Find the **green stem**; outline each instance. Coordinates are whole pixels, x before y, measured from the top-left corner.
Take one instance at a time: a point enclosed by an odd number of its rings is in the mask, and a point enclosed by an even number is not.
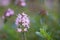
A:
[[[27,40],[26,37],[25,32],[22,32],[22,40]]]
[[[24,31],[25,40],[27,40],[26,33]]]

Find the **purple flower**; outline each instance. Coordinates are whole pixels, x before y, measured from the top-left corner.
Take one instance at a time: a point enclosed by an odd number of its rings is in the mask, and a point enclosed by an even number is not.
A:
[[[5,16],[9,17],[10,15],[11,14],[7,12]]]
[[[21,2],[21,6],[24,6],[22,7],[26,6],[26,3],[25,2]]]
[[[16,0],[15,3],[16,4],[20,6],[25,7],[26,5],[26,4],[25,0]]]
[[[9,8],[7,11],[7,13],[11,14],[9,15],[14,15],[14,10],[13,10]]]
[[[22,29],[21,28],[17,28],[17,32],[22,32]]]
[[[14,15],[14,10],[13,10],[9,8],[6,12],[5,11],[4,17],[8,17]]]
[[[7,20],[7,19],[12,16],[14,15],[14,10],[13,10],[9,8],[4,14],[2,17],[2,18],[4,21],[5,24]]]
[[[20,0],[21,2],[21,6],[24,6],[22,7],[26,6],[26,4],[25,0]]]
[[[22,14],[18,14],[17,18],[16,19],[15,23],[17,26],[22,25],[24,27],[24,31],[28,31],[26,30],[31,27],[29,27],[30,21],[28,15],[23,12]],[[20,26],[20,28],[21,28],[21,27]]]

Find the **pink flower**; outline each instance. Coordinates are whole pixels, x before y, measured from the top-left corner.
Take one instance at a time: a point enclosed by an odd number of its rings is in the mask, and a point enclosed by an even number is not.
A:
[[[27,31],[29,30],[26,28],[24,28],[25,33]]]
[[[18,15],[15,22],[16,25],[19,26],[19,24],[23,26],[24,27],[24,31],[28,31],[26,30],[31,27],[29,27],[30,21],[28,15],[23,12],[22,14],[18,14]]]
[[[21,28],[17,28],[17,32],[22,32],[22,29]]]
[[[14,15],[14,11],[13,10],[9,8],[6,12],[4,16],[8,17]]]
[[[25,0],[16,0],[15,3],[16,4],[21,6],[24,7],[26,6],[26,4]]]
[[[3,17],[2,15],[2,19],[5,19],[4,15]]]
[[[24,6],[22,7],[26,6],[26,4],[25,0],[20,0],[21,2],[21,6]]]
[[[18,14],[18,17],[16,18],[16,22],[14,23],[19,22],[17,23],[23,22],[21,23],[25,25],[22,26],[29,25],[30,21],[27,15],[26,13],[25,15],[24,11],[22,14]]]
[[[14,10],[13,10],[9,8],[7,12],[11,14],[9,15],[14,15]]]
[[[1,0],[0,5],[3,6],[8,6],[10,4],[10,0]]]
[[[7,10],[2,17],[2,18],[4,21],[4,22],[10,17],[14,15],[14,10],[13,10],[9,8]]]
[[[5,16],[9,17],[10,15],[11,14],[7,12]]]
[[[25,2],[21,2],[21,6],[24,6],[22,7],[26,6],[26,3]]]

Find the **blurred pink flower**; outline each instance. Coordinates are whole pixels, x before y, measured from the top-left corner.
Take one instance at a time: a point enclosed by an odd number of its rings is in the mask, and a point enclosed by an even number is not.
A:
[[[24,28],[25,33],[27,31],[29,30],[26,28]]]
[[[22,29],[21,28],[17,28],[17,32],[22,32]]]
[[[0,6],[8,6],[10,4],[10,0],[0,0]]]
[[[9,13],[11,14],[9,15],[14,15],[14,10],[13,10],[9,8],[7,11]]]
[[[5,17],[6,16],[8,16],[9,18],[10,14],[11,13],[6,13]]]
[[[21,14],[16,15],[18,16],[16,19],[15,23],[18,27],[19,23],[20,21],[21,23],[21,16],[22,18]]]
[[[24,6],[22,7],[26,6],[26,3],[25,2],[21,2],[21,6]]]
[[[8,17],[14,15],[14,10],[13,10],[9,8],[5,13],[4,17],[5,16]]]
[[[19,24],[23,26],[24,27],[24,31],[27,31],[27,28],[31,28],[29,27],[30,21],[28,15],[23,12],[22,14],[18,14],[18,18],[17,16],[15,23],[18,27],[19,25]]]
[[[2,18],[4,21],[4,23],[6,23],[9,16],[10,17],[14,15],[14,10],[13,10],[9,8],[8,8],[6,12],[5,10],[4,16],[3,14]]]
[[[20,6],[25,7],[26,5],[26,4],[25,0],[16,0],[15,3],[16,4]]]
[[[3,17],[2,15],[2,19],[5,19],[4,15]]]

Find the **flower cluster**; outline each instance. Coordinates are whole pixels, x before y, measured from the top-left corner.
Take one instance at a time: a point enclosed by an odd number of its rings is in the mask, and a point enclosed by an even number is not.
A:
[[[13,10],[9,8],[8,9],[4,14],[2,17],[4,19],[13,15],[14,15],[14,10]]]
[[[20,32],[24,31],[28,31],[30,22],[28,15],[23,12],[22,14],[18,14],[18,16],[17,16],[15,24],[18,26],[17,31]],[[22,26],[22,27],[21,28],[21,26]]]

